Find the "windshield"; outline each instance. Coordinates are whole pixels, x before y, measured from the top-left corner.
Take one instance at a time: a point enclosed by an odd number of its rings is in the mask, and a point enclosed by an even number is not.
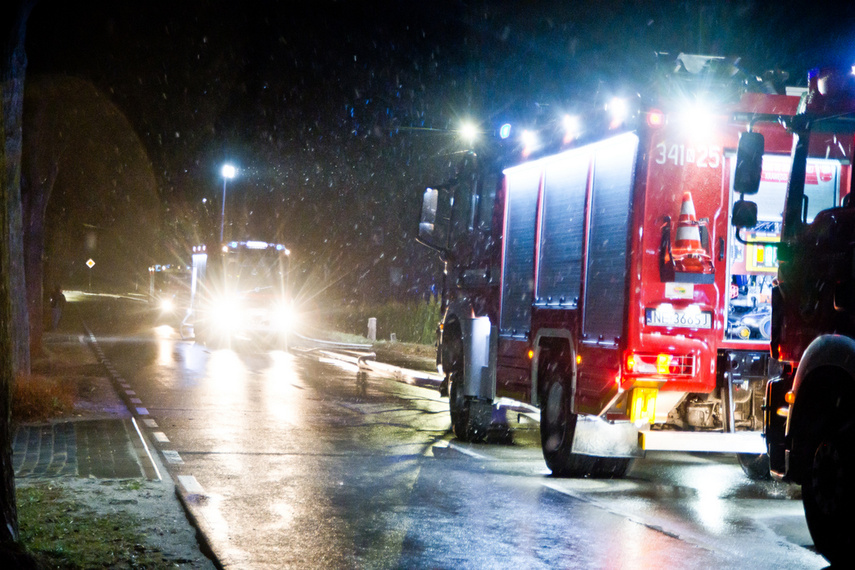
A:
[[[227,284],[230,289],[237,292],[256,292],[269,289],[278,291],[284,288],[287,265],[287,259],[285,255],[273,250],[239,250],[226,254],[225,259]]]
[[[792,161],[790,156],[766,155],[763,159],[762,175],[758,193],[751,198],[758,206],[758,223],[754,228],[742,231],[742,236],[749,244],[744,244],[735,239],[735,228],[730,227],[732,248],[729,253],[730,289],[727,298],[727,324],[724,335],[727,340],[768,341],[771,333],[771,290],[778,268],[776,243],[780,240],[784,204]],[[833,207],[837,203],[840,174],[840,164],[837,160],[808,159],[805,185],[805,195],[807,199],[807,223],[811,222],[820,211]],[[734,177],[735,161],[731,160],[731,184]],[[738,197],[731,189],[731,196]]]

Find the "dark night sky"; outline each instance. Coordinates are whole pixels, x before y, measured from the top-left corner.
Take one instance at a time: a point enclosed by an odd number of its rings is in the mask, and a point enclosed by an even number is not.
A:
[[[812,66],[855,61],[855,2],[842,11],[837,2],[734,2],[502,1],[400,1],[226,2],[211,0],[123,2],[40,0],[29,22],[27,46],[30,76],[61,75],[86,80],[125,116],[146,151],[156,185],[161,221],[158,243],[134,256],[164,256],[217,233],[222,189],[219,167],[228,159],[240,167],[240,177],[229,184],[229,206],[232,236],[251,232],[258,238],[284,241],[324,279],[341,278],[348,295],[367,285],[395,294],[411,286],[423,289],[428,281],[412,267],[424,267],[433,258],[412,240],[420,187],[443,177],[457,142],[450,132],[462,117],[475,117],[486,131],[506,120],[525,120],[604,89],[633,90],[649,75],[655,51],[703,53],[742,57],[742,66],[756,74],[776,66],[789,71],[797,84]],[[57,196],[81,195],[78,177],[58,178]],[[401,268],[409,284],[388,288],[389,272]],[[133,226],[133,220],[110,220],[117,229]],[[70,213],[56,198],[51,211]]]

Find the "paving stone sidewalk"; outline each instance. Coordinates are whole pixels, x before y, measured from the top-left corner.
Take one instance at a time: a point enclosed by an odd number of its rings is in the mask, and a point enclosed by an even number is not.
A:
[[[13,465],[16,477],[52,477],[67,476],[122,479],[133,478],[155,479],[156,475],[147,456],[146,451],[131,419],[92,419],[54,422],[50,424],[19,426],[15,432],[13,442]]]
[[[71,477],[109,479],[127,479],[134,478],[157,479],[158,475],[129,410],[118,395],[101,360],[97,358],[88,337],[79,311],[71,307],[69,302],[69,310],[65,311],[59,330],[45,332],[42,340],[45,355],[38,365],[33,366],[35,373],[76,383],[78,391],[73,410],[65,416],[38,423],[17,424],[13,437],[13,467],[17,478]]]

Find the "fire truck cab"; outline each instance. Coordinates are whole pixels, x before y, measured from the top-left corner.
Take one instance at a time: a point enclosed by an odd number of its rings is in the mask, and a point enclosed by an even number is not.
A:
[[[744,133],[737,160],[737,177],[747,181],[734,208],[733,223],[749,236],[756,231],[755,212],[771,207],[782,213],[776,286],[772,290],[771,354],[783,364],[782,374],[768,382],[765,400],[765,431],[772,474],[777,479],[800,484],[807,522],[817,550],[836,566],[849,564],[855,535],[855,428],[855,203],[850,201],[855,147],[855,77],[850,70],[813,70],[796,117],[756,116],[755,122],[783,123],[794,138],[791,155],[772,157],[761,133]],[[768,160],[786,163],[788,186],[768,194],[756,182],[766,176]]]
[[[529,142],[495,159],[482,150],[467,154],[449,181],[425,190],[418,239],[438,251],[445,263],[442,320],[439,327],[437,361],[445,376],[454,433],[463,440],[482,440],[487,436],[496,403],[508,398],[539,408],[542,449],[548,467],[559,476],[623,476],[634,458],[652,449],[736,453],[750,477],[769,476],[761,429],[764,386],[777,363],[769,357],[772,288],[777,265],[773,244],[780,230],[780,213],[761,208],[749,241],[740,241],[730,221],[739,133],[747,131],[753,114],[796,115],[799,96],[754,93],[732,78],[726,59],[681,54],[673,71],[654,83],[660,88],[653,96],[611,101],[584,112],[584,123],[564,119],[573,129],[539,150]],[[793,138],[781,125],[767,122],[754,127],[766,137],[767,152],[789,153]],[[763,165],[762,191],[772,193],[786,186],[787,161]],[[827,185],[839,183],[838,168]]]
[[[284,245],[259,241],[230,241],[210,250],[204,245],[194,247],[192,257],[191,307],[186,324],[193,327],[196,341],[218,347],[234,346],[240,341],[286,348],[295,320],[295,315],[288,280],[289,260],[290,252]]]

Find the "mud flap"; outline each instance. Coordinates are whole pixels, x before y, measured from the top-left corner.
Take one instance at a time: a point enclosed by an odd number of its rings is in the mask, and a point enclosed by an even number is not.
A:
[[[489,317],[478,317],[474,318],[465,318],[461,320],[464,356],[464,396],[471,397],[492,401],[495,397],[494,368],[490,367],[491,357],[491,332],[496,328],[491,326]]]
[[[643,453],[638,444],[638,430],[633,423],[625,422],[609,422],[597,417],[580,415],[577,419],[572,447],[572,453],[599,457],[641,457]]]

